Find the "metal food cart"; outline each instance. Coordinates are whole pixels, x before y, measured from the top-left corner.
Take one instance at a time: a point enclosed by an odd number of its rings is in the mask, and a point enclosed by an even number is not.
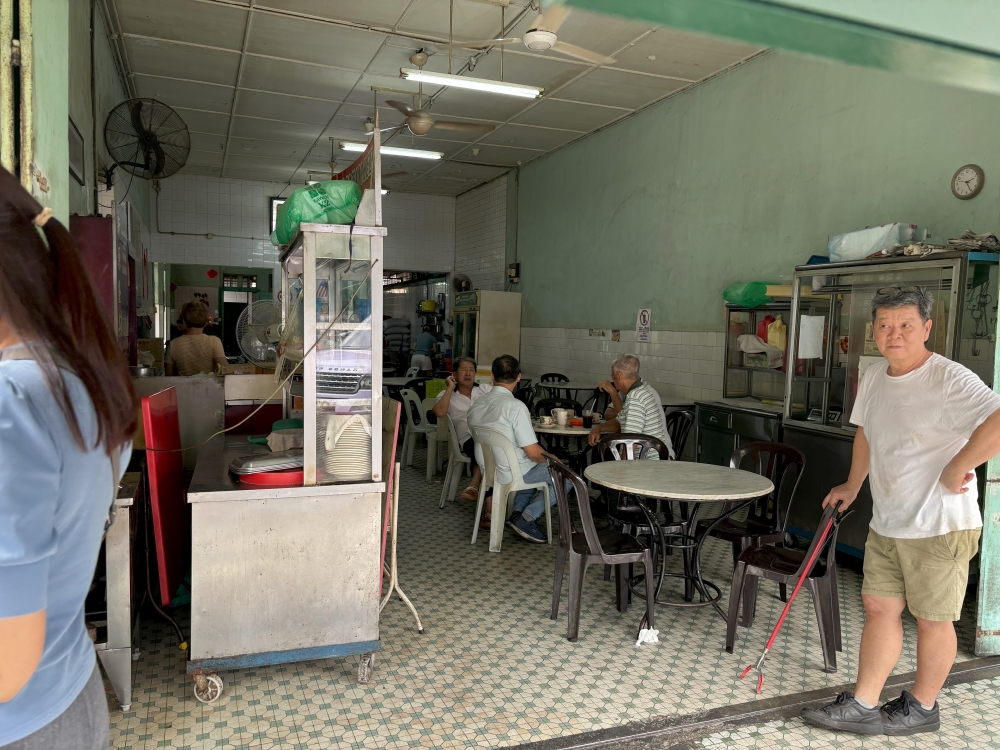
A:
[[[850,470],[853,440],[856,430],[849,421],[860,378],[868,366],[882,359],[874,340],[869,306],[878,289],[895,284],[912,284],[925,288],[934,298],[929,349],[969,367],[989,384],[992,380],[998,255],[991,253],[944,252],[918,258],[908,256],[796,267],[794,275],[783,412],[783,441],[800,449],[806,456],[807,466],[822,467],[822,471],[804,471],[797,498],[789,514],[789,530],[806,533],[815,528],[822,510],[820,502],[839,477],[846,479]],[[861,557],[873,506],[867,481],[853,506],[855,512],[841,526],[838,546]]]
[[[218,436],[202,447],[187,498],[192,510],[192,619],[188,671],[195,679],[195,697],[208,703],[218,699],[224,687],[216,671],[360,654],[359,683],[369,681],[379,641],[380,519],[383,493],[381,395],[381,350],[383,229],[382,224],[378,128],[367,151],[349,168],[334,178],[355,180],[365,190],[355,225],[304,224],[281,254],[283,327],[274,387],[284,383],[286,404],[293,394],[303,398],[303,486],[248,489],[229,470],[231,460],[268,450],[248,443],[245,436]]]

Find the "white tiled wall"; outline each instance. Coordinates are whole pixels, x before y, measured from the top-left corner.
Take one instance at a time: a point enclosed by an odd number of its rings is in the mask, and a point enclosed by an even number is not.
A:
[[[270,242],[269,199],[288,187],[283,183],[231,179],[192,175],[178,175],[162,181],[159,199],[161,233],[153,232],[151,258],[155,262],[271,267],[278,261],[277,249]],[[435,196],[392,192],[383,197],[383,222],[388,229],[385,245],[385,266],[389,269],[420,271],[452,271],[455,252],[455,198],[448,196]],[[169,235],[169,231],[194,233],[200,236]],[[154,199],[154,228],[156,203]],[[231,236],[254,238],[237,239]]]
[[[157,203],[155,191],[152,195],[153,225],[151,259],[156,262],[263,267],[273,267],[277,260],[277,249],[270,244],[269,198],[278,194],[284,185],[279,183],[230,179],[193,175],[177,175],[160,181],[159,210],[159,233],[155,231]],[[193,233],[201,236],[169,235],[169,231]],[[254,238],[237,239],[232,236]],[[203,235],[214,234],[211,239]]]
[[[385,252],[385,268],[395,270],[418,271],[452,271],[454,262],[455,250],[455,198],[450,196],[439,196],[397,192],[393,191],[383,197],[383,223],[387,228],[387,236],[384,244]]]
[[[612,341],[608,330],[608,338],[590,337],[588,329],[546,328],[521,328],[521,368],[526,374],[536,377],[547,372],[559,372],[574,380],[592,380],[609,379],[611,362],[621,353],[633,353],[640,358],[640,376],[656,388],[661,395],[701,399],[722,398],[724,334],[720,332],[691,332],[651,331],[651,343],[637,343],[635,330],[621,330],[621,341]]]
[[[459,196],[456,201],[455,259],[454,272],[468,275],[475,288],[503,291],[505,283],[506,204],[507,177],[503,176]]]

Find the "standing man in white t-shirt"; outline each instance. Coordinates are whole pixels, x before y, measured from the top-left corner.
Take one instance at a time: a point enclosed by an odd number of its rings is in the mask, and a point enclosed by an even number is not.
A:
[[[842,693],[833,704],[803,711],[802,718],[812,725],[864,734],[907,735],[940,729],[937,696],[954,662],[958,647],[953,622],[960,618],[971,559],[977,554],[982,521],[977,500],[975,468],[1000,453],[1000,398],[968,369],[924,348],[931,331],[931,296],[913,285],[879,289],[871,304],[875,341],[885,360],[869,367],[861,381],[850,421],[858,427],[848,481],[830,490],[822,505],[840,504],[842,510],[854,502],[865,478],[869,479],[874,512],[865,549],[862,596],[866,613],[855,691]],[[917,620],[917,674],[912,690],[878,708],[880,694],[904,646],[901,615],[905,606]]]

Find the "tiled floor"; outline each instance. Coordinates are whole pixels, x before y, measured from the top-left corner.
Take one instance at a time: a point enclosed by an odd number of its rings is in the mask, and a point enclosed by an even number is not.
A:
[[[727,750],[731,748],[755,748],[762,750],[805,748],[812,750],[852,750],[864,748],[894,750],[956,750],[960,748],[1000,748],[995,732],[996,719],[1000,714],[1000,677],[990,680],[953,686],[945,689],[939,699],[942,715],[942,730],[937,733],[929,733],[907,737],[867,737],[834,733],[811,727],[798,720],[784,720],[712,734],[702,739],[699,746],[716,750]]]
[[[621,616],[613,605],[613,584],[604,582],[600,566],[592,566],[585,585],[580,641],[567,642],[565,597],[558,622],[549,620],[554,547],[526,544],[508,531],[501,554],[490,554],[486,534],[475,547],[469,544],[475,505],[461,501],[437,509],[441,483],[424,482],[424,453],[418,450],[413,467],[402,473],[399,556],[400,584],[419,609],[427,633],[419,635],[407,606],[393,598],[382,615],[381,642],[373,679],[367,687],[356,684],[357,658],[311,662],[223,673],[225,693],[216,705],[197,703],[172,633],[158,622],[144,624],[131,712],[112,711],[113,748],[322,748],[499,747],[610,727],[657,716],[679,715],[754,700],[753,684],[737,679],[738,672],[758,656],[782,606],[772,586],[763,586],[754,628],[741,632],[734,655],[724,653],[725,622],[709,609],[657,608],[660,644],[634,647],[641,611],[637,605]],[[843,684],[854,676],[862,619],[859,575],[844,568],[840,579],[845,649],[838,674],[825,674],[813,611],[807,592],[793,608],[768,661],[765,696],[770,697]],[[822,740],[792,722],[758,728],[754,740],[807,748]],[[706,577],[725,583],[733,568],[728,547],[713,541],[707,546]],[[983,694],[996,705],[1000,684],[976,684],[950,690],[949,703]],[[973,622],[969,610],[960,625],[960,659],[971,658]],[[914,621],[906,619],[907,645],[897,671],[914,670]]]

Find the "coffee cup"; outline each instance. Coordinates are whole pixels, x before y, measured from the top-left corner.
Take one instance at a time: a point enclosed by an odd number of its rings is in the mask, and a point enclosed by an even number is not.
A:
[[[551,425],[555,422],[552,416],[540,416],[538,419],[539,424],[547,426]]]
[[[568,410],[561,408],[557,408],[552,410],[552,415],[554,416],[556,424],[560,426],[565,426],[567,422],[568,416]]]

